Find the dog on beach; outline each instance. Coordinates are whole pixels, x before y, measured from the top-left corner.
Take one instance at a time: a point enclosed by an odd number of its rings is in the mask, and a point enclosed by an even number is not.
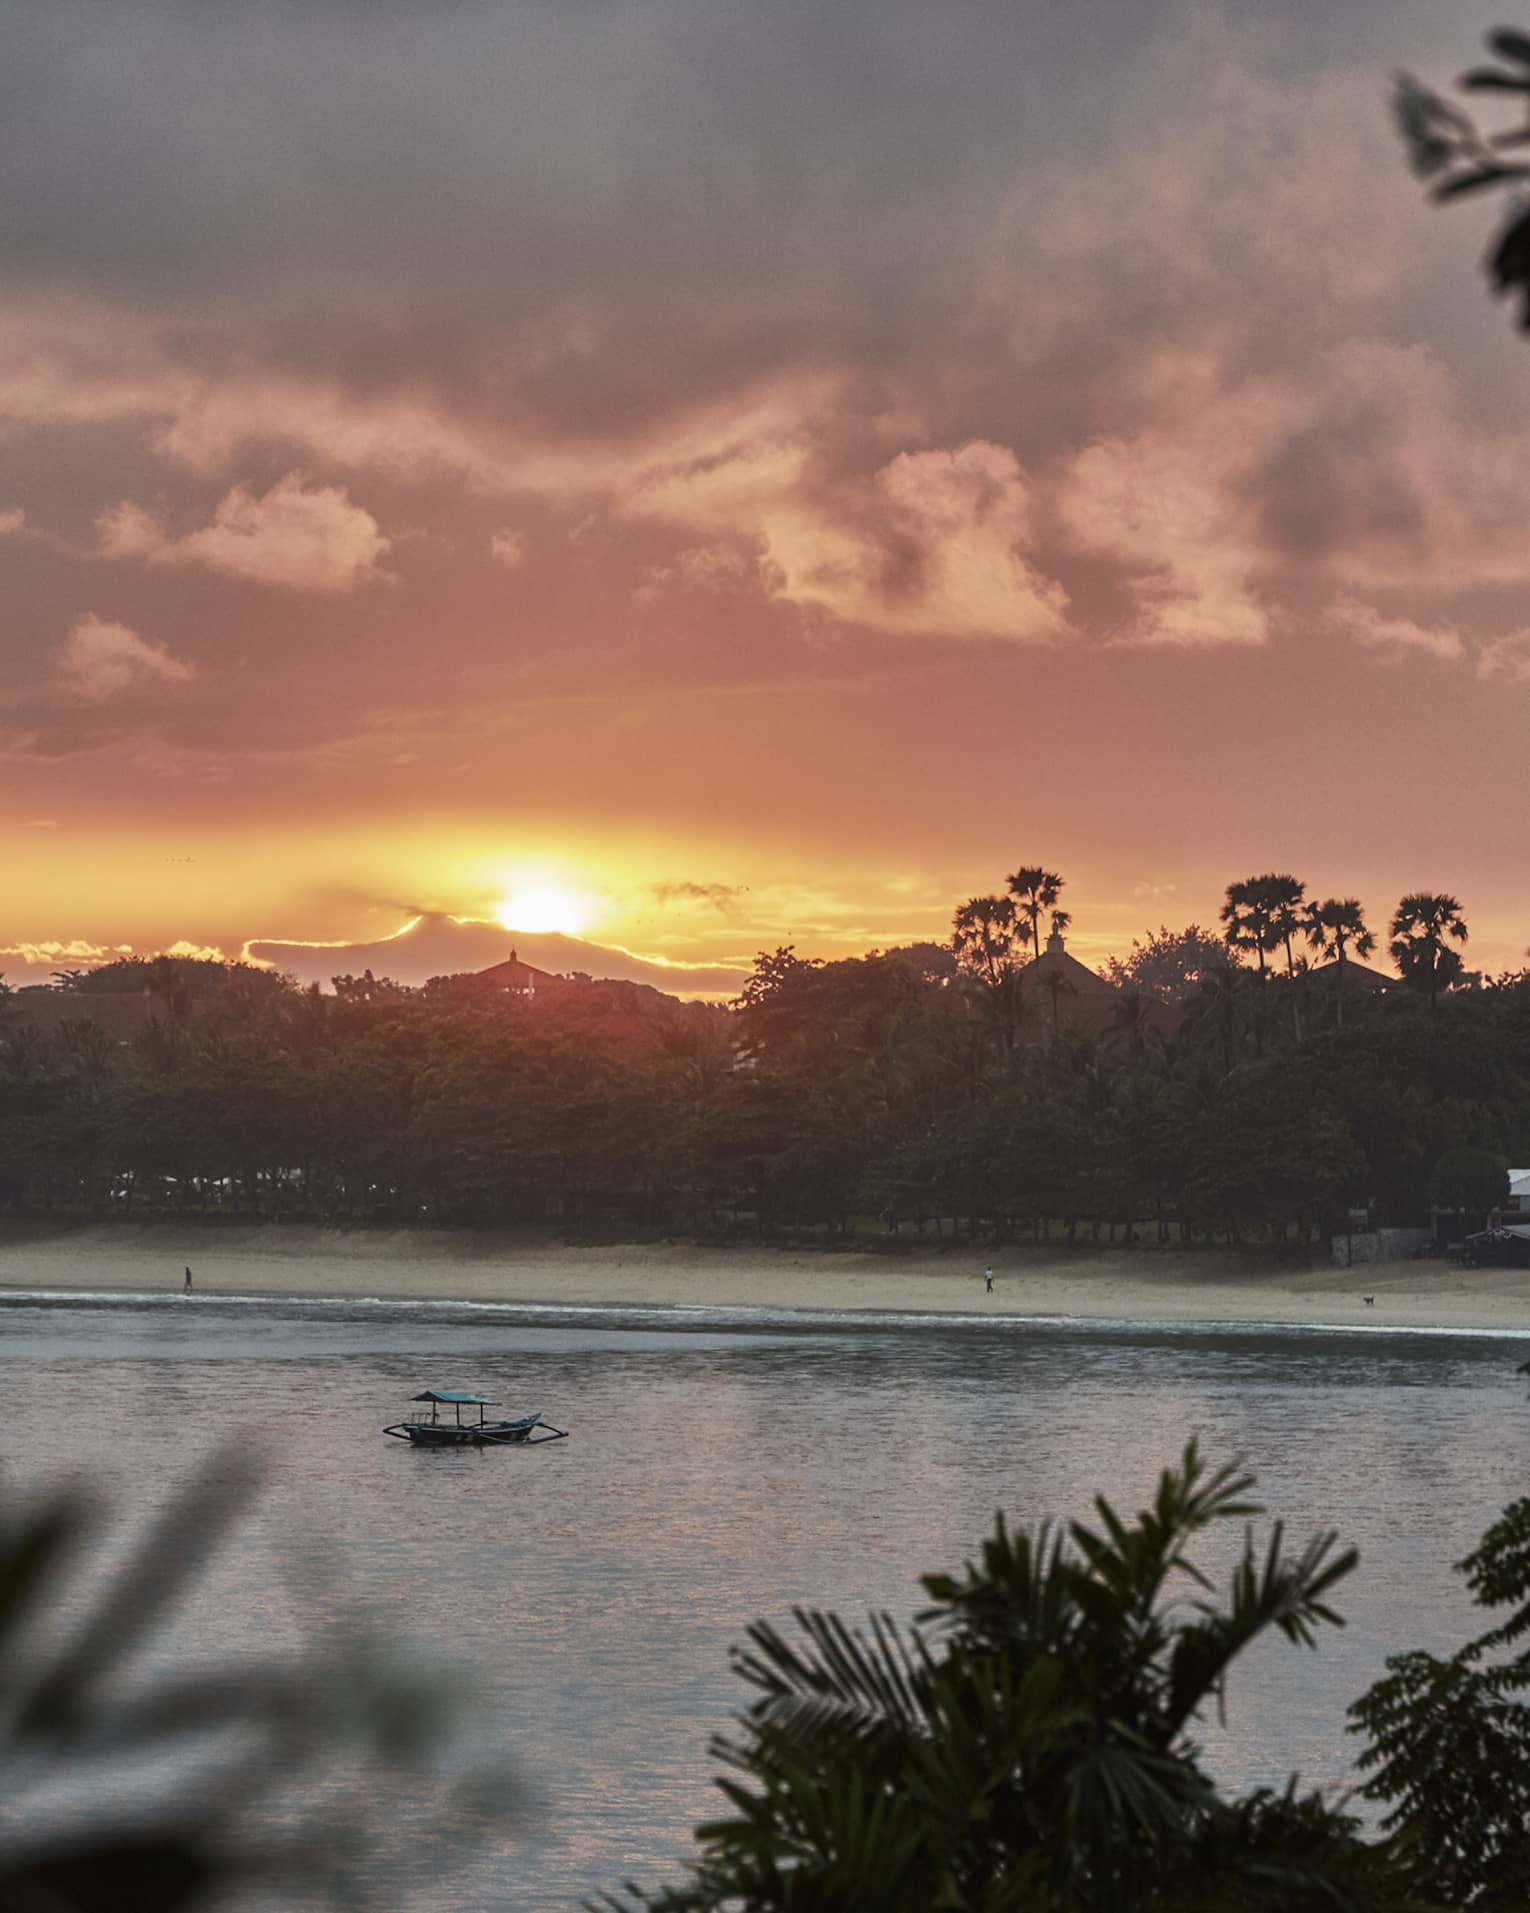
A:
[[[1363,1302],[1368,1306],[1374,1306],[1375,1296],[1372,1294],[1363,1296]]]

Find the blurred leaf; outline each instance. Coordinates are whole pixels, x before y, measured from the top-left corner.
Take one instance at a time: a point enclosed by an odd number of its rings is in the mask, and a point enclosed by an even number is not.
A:
[[[1530,75],[1518,76],[1504,72],[1500,69],[1483,67],[1472,69],[1461,75],[1456,83],[1464,90],[1481,91],[1490,90],[1520,92],[1530,92]]]
[[[1530,37],[1512,29],[1500,28],[1487,35],[1487,43],[1492,50],[1509,59],[1530,66]]]
[[[391,1832],[382,1807],[391,1781],[408,1767],[411,1797],[420,1798],[419,1757],[440,1735],[446,1697],[439,1685],[401,1666],[354,1612],[294,1653],[236,1666],[159,1672],[144,1663],[148,1636],[160,1629],[174,1646],[205,1567],[227,1543],[257,1487],[257,1471],[244,1454],[225,1449],[195,1473],[95,1593],[82,1622],[56,1633],[33,1622],[74,1606],[75,1540],[85,1526],[81,1501],[68,1495],[17,1513],[0,1500],[0,1913],[179,1913],[225,1905],[239,1887],[278,1887],[284,1904],[356,1906],[370,1870],[387,1861]],[[430,1782],[442,1824],[461,1830],[507,1814],[507,1776],[479,1768],[456,1784]],[[138,1788],[138,1776],[159,1769],[167,1776],[161,1789]],[[448,1872],[453,1857],[443,1838],[439,1871]]]
[[[1519,165],[1503,166],[1489,165],[1454,177],[1433,188],[1431,196],[1438,201],[1449,200],[1466,194],[1530,177],[1530,167]]]
[[[1393,118],[1407,150],[1411,170],[1419,177],[1431,177],[1456,161],[1475,137],[1471,119],[1407,72],[1397,75],[1390,102]]]

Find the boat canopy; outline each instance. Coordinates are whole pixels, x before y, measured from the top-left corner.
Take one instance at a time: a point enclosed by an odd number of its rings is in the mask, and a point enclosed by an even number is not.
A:
[[[458,1391],[434,1390],[426,1390],[410,1399],[415,1401],[445,1404],[478,1405],[496,1405],[490,1399],[477,1394]]]

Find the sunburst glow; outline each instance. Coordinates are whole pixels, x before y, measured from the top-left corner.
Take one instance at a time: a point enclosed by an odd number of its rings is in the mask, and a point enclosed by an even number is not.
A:
[[[586,900],[565,887],[553,883],[537,882],[518,887],[495,906],[495,918],[507,929],[529,933],[552,933],[577,936],[587,927],[591,911]]]

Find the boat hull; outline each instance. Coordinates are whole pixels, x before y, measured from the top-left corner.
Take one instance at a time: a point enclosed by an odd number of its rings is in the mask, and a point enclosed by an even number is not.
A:
[[[455,1425],[405,1425],[406,1437],[415,1445],[426,1447],[449,1447],[514,1444],[528,1441],[536,1421],[515,1424],[486,1424],[460,1427]]]
[[[413,1419],[385,1428],[385,1434],[408,1440],[412,1445],[433,1448],[456,1448],[470,1446],[536,1445],[546,1441],[566,1438],[566,1431],[558,1430],[543,1422],[538,1412],[513,1421],[462,1423],[437,1420]]]

